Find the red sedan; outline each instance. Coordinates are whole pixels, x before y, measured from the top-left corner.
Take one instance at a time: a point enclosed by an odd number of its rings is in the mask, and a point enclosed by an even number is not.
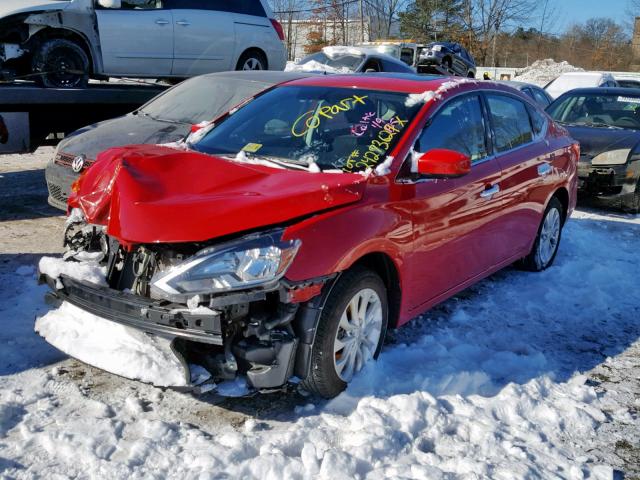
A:
[[[279,388],[297,376],[307,390],[326,398],[339,394],[364,364],[378,356],[387,328],[397,327],[468,286],[514,262],[533,272],[550,267],[556,255],[564,222],[575,206],[579,146],[533,102],[509,86],[463,79],[383,74],[305,78],[275,87],[191,135],[182,148],[149,145],[117,148],[104,152],[75,185],[69,204],[71,219],[65,235],[68,261],[93,262],[107,269],[103,286],[73,275],[42,272],[57,301],[66,301],[101,317],[167,339],[186,364],[203,366],[216,382],[242,375],[255,391]]]

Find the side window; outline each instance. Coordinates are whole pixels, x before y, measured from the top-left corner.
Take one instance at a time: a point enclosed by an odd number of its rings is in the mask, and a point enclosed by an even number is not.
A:
[[[484,120],[480,100],[477,95],[471,95],[450,101],[439,111],[422,132],[416,145],[417,151],[425,153],[430,150],[440,148],[453,150],[466,154],[471,158],[472,162],[477,161],[487,156]]]
[[[414,53],[413,49],[409,48],[402,48],[401,51],[400,56],[400,60],[407,64],[407,65],[412,66],[414,62]]]
[[[162,9],[163,5],[161,0],[122,0],[121,5],[121,9],[132,10],[141,10]]]
[[[260,1],[261,0],[238,0],[228,1],[221,2],[225,4],[227,10],[242,14],[266,17],[266,13]]]
[[[495,136],[495,146],[497,151],[502,152],[532,141],[533,135],[532,129],[526,105],[522,102],[514,98],[503,95],[488,94],[487,97],[490,113],[491,121]]]
[[[372,58],[367,61],[362,70],[362,71],[366,73],[369,72],[369,73],[374,72],[381,72],[382,70],[380,63],[377,59],[373,58]]]
[[[547,126],[547,118],[540,112],[535,108],[527,104],[527,108],[529,112],[532,126],[534,134],[537,137],[542,135],[545,133]]]
[[[532,89],[534,96],[534,98],[538,104],[542,106],[542,108],[546,108],[550,103],[549,98],[545,95],[543,91],[536,89]]]

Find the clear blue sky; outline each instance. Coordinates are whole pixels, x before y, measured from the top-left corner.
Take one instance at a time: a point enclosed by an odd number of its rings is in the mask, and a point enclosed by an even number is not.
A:
[[[586,20],[593,17],[608,17],[612,18],[619,23],[623,23],[627,21],[626,11],[628,6],[628,0],[555,0],[554,2],[558,11],[558,19],[556,23],[553,27],[553,32],[561,32],[574,23],[582,23]],[[639,11],[636,15],[640,15]]]

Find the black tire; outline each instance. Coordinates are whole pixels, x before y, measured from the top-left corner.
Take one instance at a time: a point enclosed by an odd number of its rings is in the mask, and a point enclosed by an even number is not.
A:
[[[88,56],[81,46],[70,40],[58,38],[45,41],[38,48],[32,59],[32,73],[43,73],[36,77],[38,83],[47,88],[83,88],[88,84],[90,66]]]
[[[475,73],[473,71],[469,71],[467,77],[470,78],[475,78]]]
[[[560,244],[563,225],[564,213],[564,209],[562,203],[555,197],[553,197],[545,210],[534,244],[530,253],[518,263],[518,266],[528,271],[537,272],[544,270],[552,265],[555,259]],[[548,259],[543,258],[540,245],[541,245],[543,227],[549,215],[555,215],[551,210],[556,210],[559,220],[559,229],[557,239],[551,255]]]
[[[452,62],[451,58],[447,58],[449,57],[445,58],[444,57],[442,64],[448,71],[451,71],[452,69]]]
[[[630,214],[631,213],[635,214],[640,213],[640,180],[636,186],[635,191],[627,203],[623,205],[623,209],[627,210]]]
[[[337,373],[335,363],[337,354],[334,353],[334,346],[341,318],[351,300],[360,292],[366,289],[374,290],[380,299],[382,315],[382,321],[379,338],[373,356],[374,360],[378,357],[385,337],[388,320],[388,305],[386,289],[382,280],[377,274],[363,267],[355,267],[342,275],[334,286],[326,302],[319,319],[311,355],[310,371],[306,379],[302,382],[301,386],[311,393],[328,399],[336,396],[346,388],[347,384]]]
[[[268,70],[268,65],[267,60],[264,54],[257,50],[248,50],[242,54],[238,61],[236,66],[236,70]]]

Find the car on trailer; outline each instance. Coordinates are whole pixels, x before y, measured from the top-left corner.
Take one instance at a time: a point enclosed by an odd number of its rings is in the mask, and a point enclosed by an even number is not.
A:
[[[244,377],[253,391],[271,391],[297,379],[305,389],[325,398],[338,395],[364,366],[379,355],[387,329],[397,327],[481,279],[514,262],[531,271],[545,270],[556,258],[563,226],[576,204],[578,144],[528,97],[505,85],[433,76],[380,74],[376,75],[321,75],[288,82],[263,93],[201,130],[183,149],[152,144],[109,149],[76,181],[69,203],[71,211],[64,235],[65,259],[40,261],[41,279],[50,285],[49,301],[75,305],[84,321],[124,325],[170,343],[166,351],[181,358],[179,365],[206,370],[214,383]],[[36,328],[50,343],[73,355],[76,347],[92,341],[74,334],[69,342],[59,342],[68,324],[50,319],[36,322]],[[179,386],[187,386],[195,378],[186,372]],[[93,339],[106,348],[109,339]],[[91,277],[81,273],[93,268]],[[97,335],[90,327],[86,336]]]
[[[206,0],[3,0],[0,4],[0,72],[4,77],[33,79],[48,87],[85,87],[89,78],[127,77],[180,79],[206,73],[230,70],[283,70],[285,62],[284,32],[265,0],[247,0],[227,2],[213,2]]]

